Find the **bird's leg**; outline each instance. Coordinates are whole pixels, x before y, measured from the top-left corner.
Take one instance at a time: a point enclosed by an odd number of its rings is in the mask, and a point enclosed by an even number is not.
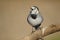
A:
[[[42,28],[43,27],[39,27],[40,31]]]
[[[42,28],[42,27],[39,27],[39,28],[41,31],[43,35]],[[41,38],[38,39],[43,40],[44,40],[42,36],[41,37]]]
[[[35,32],[33,26],[32,28],[32,33]]]

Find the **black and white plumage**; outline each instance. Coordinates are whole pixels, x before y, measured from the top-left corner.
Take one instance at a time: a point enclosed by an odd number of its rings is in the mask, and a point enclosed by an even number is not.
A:
[[[43,22],[43,18],[40,13],[38,7],[34,6],[32,8],[31,6],[31,10],[30,13],[27,18],[28,23],[31,25],[33,25],[31,26],[35,28],[36,31],[42,23]]]

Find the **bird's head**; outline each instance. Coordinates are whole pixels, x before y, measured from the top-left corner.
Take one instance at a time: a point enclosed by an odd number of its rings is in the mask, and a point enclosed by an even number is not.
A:
[[[36,6],[32,6],[31,9],[31,14],[38,14],[39,12],[39,8]]]
[[[36,18],[39,13],[39,11],[38,7],[34,6],[32,6],[31,9],[30,13],[32,18],[35,19],[36,19]]]
[[[39,10],[37,6],[33,6],[32,5],[31,10]]]

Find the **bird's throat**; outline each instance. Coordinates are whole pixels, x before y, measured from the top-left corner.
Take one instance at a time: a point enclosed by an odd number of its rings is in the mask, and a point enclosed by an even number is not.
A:
[[[37,15],[35,14],[31,14],[31,17],[34,19],[36,19]]]

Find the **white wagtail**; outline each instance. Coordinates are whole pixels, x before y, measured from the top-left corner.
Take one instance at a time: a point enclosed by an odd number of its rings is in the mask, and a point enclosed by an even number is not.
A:
[[[42,29],[40,28],[42,27],[38,27],[41,25],[43,21],[43,17],[41,15],[39,11],[39,8],[35,6],[33,6],[32,5],[31,10],[27,18],[28,23],[31,25],[32,25],[33,28],[35,28],[36,31],[38,28]],[[34,32],[33,30],[31,31]]]

